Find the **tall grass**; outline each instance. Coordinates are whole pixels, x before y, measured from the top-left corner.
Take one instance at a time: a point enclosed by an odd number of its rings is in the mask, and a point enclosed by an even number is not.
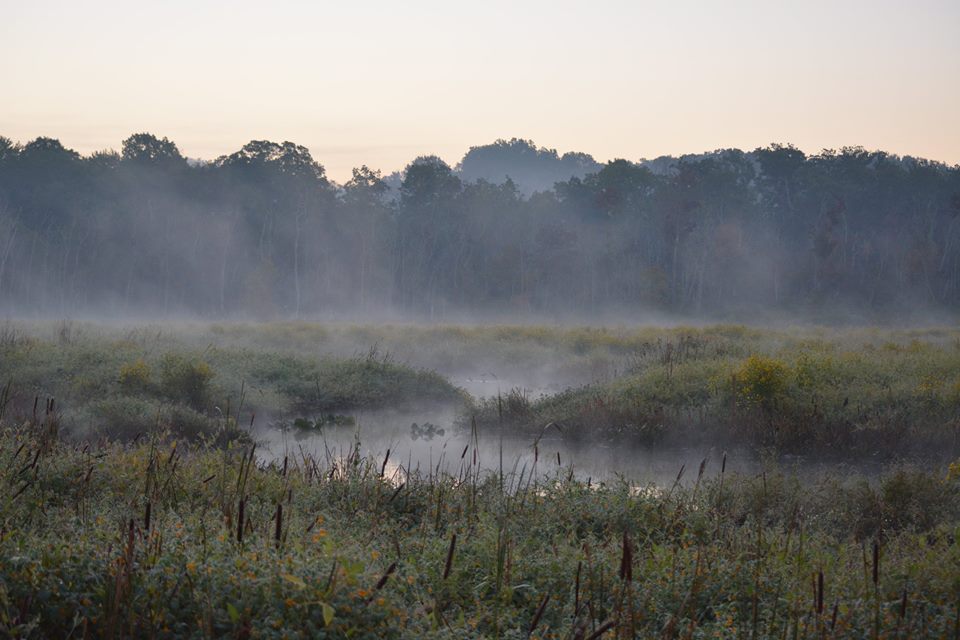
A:
[[[388,474],[385,459],[317,459],[293,450],[281,461],[260,460],[251,445],[189,446],[153,434],[135,444],[66,444],[48,435],[41,415],[39,422],[0,433],[0,486],[7,487],[0,504],[0,630],[14,637],[529,637],[550,638],[679,637],[952,637],[956,632],[960,558],[956,537],[960,520],[960,484],[937,469],[900,470],[876,481],[799,478],[771,469],[753,478],[702,465],[693,484],[639,488],[624,480],[599,486],[578,481],[563,467],[547,478],[508,468],[484,474],[468,449],[456,475],[435,467],[420,473],[402,466]]]

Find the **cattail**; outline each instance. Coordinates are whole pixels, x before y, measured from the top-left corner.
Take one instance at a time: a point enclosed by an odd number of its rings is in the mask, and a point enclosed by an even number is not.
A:
[[[390,449],[388,448],[386,452],[385,457],[383,461],[380,473],[380,478],[383,479],[385,474],[385,470],[390,456]]]
[[[596,631],[586,638],[586,640],[597,640],[605,633],[614,627],[616,623],[612,620],[609,620],[598,628]]]
[[[579,613],[580,605],[579,601],[580,593],[580,586],[582,566],[582,561],[578,561],[575,582],[575,596],[574,617]]]
[[[237,538],[238,543],[242,543],[243,539],[244,527],[245,505],[245,501],[242,497],[239,502],[238,513]]]
[[[144,522],[144,530],[149,532],[151,523],[151,503],[149,500],[146,505],[145,511]]]
[[[456,533],[452,533],[451,539],[446,560],[445,568],[443,575],[443,579],[446,580],[450,573],[452,566],[456,543],[457,537]]]
[[[899,616],[901,620],[905,618],[907,610],[908,602],[908,593],[905,587],[903,591],[900,609]]]
[[[388,500],[388,503],[392,502],[399,494],[405,487],[405,483],[401,483],[396,489]]]
[[[528,630],[528,636],[530,636],[536,628],[545,610],[551,595],[547,593],[543,598],[532,620]]]
[[[620,570],[619,574],[621,580],[632,581],[632,546],[626,531],[624,531],[622,543],[622,552]]]
[[[823,570],[818,571],[817,586],[817,614],[821,615],[823,611],[824,580]]]
[[[873,563],[872,578],[874,586],[878,585],[879,579],[879,563],[880,559],[879,550],[879,543],[876,541],[874,541],[873,546]]]
[[[386,584],[390,577],[395,571],[397,567],[397,563],[393,562],[388,568],[381,578],[379,579],[374,588],[374,591],[378,591],[382,589]]]
[[[281,541],[283,509],[282,508],[282,503],[278,503],[276,512],[275,533],[275,543],[279,546]]]

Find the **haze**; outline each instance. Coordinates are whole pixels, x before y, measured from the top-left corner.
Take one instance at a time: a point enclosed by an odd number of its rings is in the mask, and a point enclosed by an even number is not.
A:
[[[348,180],[352,168],[364,164],[390,173],[421,154],[437,154],[452,164],[472,145],[502,137],[522,136],[562,150],[590,151],[597,160],[648,158],[732,147],[749,149],[774,141],[789,141],[808,152],[854,144],[954,163],[960,162],[960,5],[954,2],[807,2],[794,6],[764,2],[600,2],[450,3],[446,2],[272,3],[269,11],[255,2],[174,2],[137,5],[123,2],[5,1],[0,29],[0,71],[4,79],[0,109],[0,133],[21,142],[47,135],[82,153],[114,147],[132,131],[150,131],[176,140],[184,156],[211,159],[231,152],[251,139],[290,140],[307,146],[335,181]]]

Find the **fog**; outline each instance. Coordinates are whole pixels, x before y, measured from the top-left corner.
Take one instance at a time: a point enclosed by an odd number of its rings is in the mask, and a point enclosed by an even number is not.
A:
[[[813,478],[826,474],[838,479],[849,473],[874,477],[890,467],[882,462],[862,459],[844,462],[812,456],[781,456],[765,458],[746,448],[726,448],[720,445],[658,447],[654,448],[622,442],[571,442],[548,430],[538,438],[482,432],[477,434],[456,427],[457,411],[452,407],[425,407],[419,410],[356,412],[357,425],[324,428],[321,433],[278,428],[277,423],[268,420],[252,431],[260,461],[282,463],[284,458],[303,464],[305,456],[326,468],[341,465],[355,452],[375,467],[385,466],[385,476],[396,483],[402,482],[409,473],[427,475],[448,474],[454,477],[466,477],[471,467],[478,468],[482,476],[502,472],[511,486],[533,479],[539,481],[572,476],[595,484],[627,482],[634,486],[655,486],[666,488],[676,483],[686,486],[696,482],[702,463],[705,477],[715,476],[721,471],[750,475],[785,471]],[[443,435],[413,437],[413,425],[431,424],[443,429]]]
[[[788,144],[774,144],[753,150],[723,149],[694,155],[598,163],[585,151],[562,154],[518,138],[470,148],[454,167],[433,156],[414,158],[402,173],[386,176],[363,165],[342,185],[328,180],[322,162],[296,143],[255,140],[220,159],[186,160],[172,140],[140,132],[122,141],[121,150],[82,156],[45,137],[22,144],[0,137],[0,315],[29,324],[59,318],[84,319],[111,327],[147,324],[184,333],[196,345],[285,350],[316,357],[352,357],[384,339],[362,328],[391,325],[392,337],[379,346],[405,365],[435,370],[477,400],[516,392],[532,400],[573,388],[617,379],[629,364],[626,354],[580,357],[576,345],[563,353],[534,335],[499,348],[467,348],[442,333],[489,325],[638,327],[734,322],[766,326],[953,324],[960,309],[960,167],[851,146],[809,155]],[[457,425],[456,406],[427,407],[397,413],[354,413],[364,454],[381,457],[388,451],[423,469],[443,459],[454,466],[470,435]],[[583,448],[547,433],[536,453],[527,439],[507,440],[504,451],[509,464],[531,467],[538,452],[586,477],[609,478],[621,472],[662,483],[680,468],[721,454],[715,447],[650,455],[637,448],[594,443]],[[283,455],[301,447],[315,454],[352,446],[355,430],[335,429],[300,437],[278,427],[292,416],[261,416],[255,430],[265,455]],[[336,328],[327,336],[311,333],[273,348],[268,332],[245,331],[243,323],[282,322],[296,336],[299,324],[317,321]],[[485,464],[500,457],[501,441],[485,433],[477,451]],[[419,343],[409,331],[425,325],[438,329],[435,344]],[[435,425],[444,434],[414,438],[413,423]],[[735,469],[756,471],[756,455],[732,460]],[[224,323],[214,336],[209,323]]]

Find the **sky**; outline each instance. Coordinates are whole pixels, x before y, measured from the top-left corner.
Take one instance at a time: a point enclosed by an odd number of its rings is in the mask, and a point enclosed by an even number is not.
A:
[[[250,139],[288,140],[307,146],[333,179],[343,181],[361,163],[391,173],[417,156],[432,153],[456,164],[469,147],[519,136],[560,151],[585,151],[604,161],[615,158],[639,159],[733,147],[750,149],[773,142],[790,142],[810,153],[851,144],[960,164],[960,3],[956,0],[810,0],[538,1],[370,0],[355,2],[272,0],[130,2],[126,0],[0,0],[0,134],[21,142],[48,135],[83,153],[114,147],[131,133],[145,131],[173,139],[187,157],[209,159],[237,150]]]

